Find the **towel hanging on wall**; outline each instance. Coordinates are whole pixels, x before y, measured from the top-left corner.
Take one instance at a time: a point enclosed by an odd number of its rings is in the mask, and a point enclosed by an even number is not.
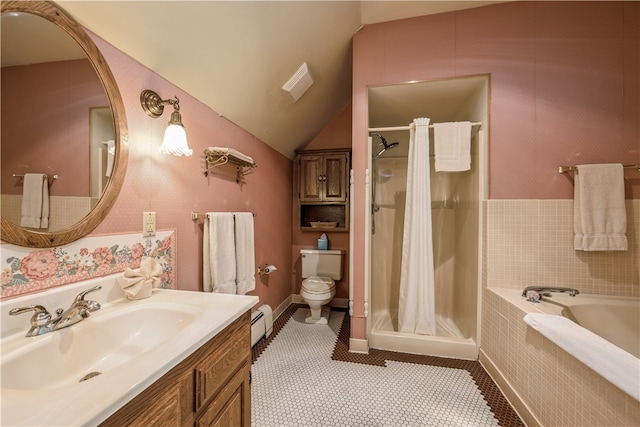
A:
[[[255,289],[255,259],[253,214],[249,212],[238,212],[236,213],[207,213],[204,223],[203,248],[203,291],[208,292],[213,292],[235,294],[245,294]]]
[[[434,129],[434,143],[435,165],[435,171],[449,172],[466,171],[470,169],[471,157],[470,157],[471,121],[459,122],[437,123],[433,125]]]
[[[255,275],[256,271],[255,262],[254,237],[254,223],[253,214],[249,212],[239,212],[234,213],[235,219],[235,240],[236,262],[236,293],[242,295],[255,289]]]
[[[624,196],[624,181],[622,164],[592,164],[590,165],[578,165],[578,171],[574,178],[574,250],[593,251],[625,251],[629,248],[626,234],[626,210]]]
[[[21,218],[20,225],[24,227],[37,228],[48,228],[49,224],[49,197],[47,175],[40,173],[27,173],[24,175],[23,188],[23,193],[21,209]]]
[[[203,243],[203,288],[205,292],[214,292],[236,294],[236,264],[235,247],[234,218],[232,213],[208,213],[205,218],[204,224]]]

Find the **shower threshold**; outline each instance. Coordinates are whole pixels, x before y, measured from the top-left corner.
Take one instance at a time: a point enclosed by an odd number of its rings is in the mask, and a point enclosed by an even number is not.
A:
[[[478,360],[478,351],[476,343],[472,338],[456,338],[422,335],[391,331],[376,330],[372,330],[369,335],[369,348],[414,354],[469,360]]]

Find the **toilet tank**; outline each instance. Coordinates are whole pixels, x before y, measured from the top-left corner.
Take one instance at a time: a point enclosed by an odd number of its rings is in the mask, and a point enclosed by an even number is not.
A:
[[[306,278],[314,276],[329,277],[335,280],[340,280],[342,277],[342,262],[344,251],[340,250],[323,250],[304,249],[300,250],[302,270],[301,274],[302,278]]]

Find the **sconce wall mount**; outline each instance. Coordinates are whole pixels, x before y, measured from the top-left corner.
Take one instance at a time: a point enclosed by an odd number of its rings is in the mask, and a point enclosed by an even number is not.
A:
[[[179,98],[163,100],[156,92],[146,89],[141,92],[140,99],[141,105],[146,114],[153,118],[158,118],[163,114],[165,105],[172,105],[174,110],[171,116],[160,151],[165,154],[172,154],[178,156],[191,156],[193,151],[188,147],[186,135],[179,110]]]

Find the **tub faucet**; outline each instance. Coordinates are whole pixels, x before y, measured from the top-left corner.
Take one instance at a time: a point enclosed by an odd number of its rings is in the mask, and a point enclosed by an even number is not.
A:
[[[560,287],[532,286],[527,286],[523,291],[521,296],[526,297],[527,301],[534,302],[539,302],[541,296],[550,297],[552,292],[561,293],[566,293],[573,297],[579,294],[579,290],[574,288]]]
[[[100,303],[90,300],[85,300],[85,297],[88,293],[100,290],[102,287],[99,285],[86,290],[77,295],[69,308],[65,312],[61,308],[56,311],[57,318],[53,318],[43,305],[34,305],[12,309],[9,313],[12,316],[34,311],[31,321],[31,327],[26,335],[28,337],[40,335],[67,327],[79,322],[89,317],[90,313],[100,309]]]

